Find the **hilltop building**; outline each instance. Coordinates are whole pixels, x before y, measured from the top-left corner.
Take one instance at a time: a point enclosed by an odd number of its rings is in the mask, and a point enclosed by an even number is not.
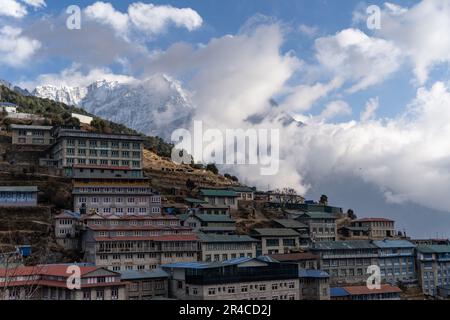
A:
[[[423,292],[426,296],[435,297],[438,295],[438,287],[450,285],[450,245],[421,245],[416,248],[417,254],[416,260],[417,264],[417,271],[420,284]]]
[[[258,240],[252,238],[246,235],[234,235],[212,234],[204,234],[198,233],[200,249],[200,261],[211,262],[217,262],[230,260],[238,258],[255,258]]]
[[[212,262],[180,263],[164,265],[162,267],[169,275],[169,296],[179,299],[190,300],[299,300],[299,277],[298,270],[296,265],[276,263],[254,258],[237,258],[237,259],[220,262]]]
[[[45,146],[49,146],[54,143],[54,139],[52,135],[53,126],[24,125],[12,124],[10,126],[12,134],[12,145],[28,145]]]
[[[274,254],[289,253],[293,250],[299,250],[300,246],[300,234],[293,229],[277,228],[257,228],[252,230],[251,235],[254,238],[260,240],[257,255],[269,255]]]

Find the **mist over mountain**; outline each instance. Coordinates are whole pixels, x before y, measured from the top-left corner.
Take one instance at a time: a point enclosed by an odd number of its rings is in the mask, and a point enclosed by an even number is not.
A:
[[[169,139],[172,131],[178,128],[188,128],[190,124],[194,110],[193,104],[190,100],[188,92],[183,89],[179,82],[164,74],[156,74],[144,80],[127,83],[120,83],[116,81],[98,80],[86,87],[77,87],[46,85],[39,86],[33,91],[33,95],[43,98],[47,98],[70,105],[75,105],[83,108],[87,111],[98,116],[127,126],[148,135],[154,135]]]

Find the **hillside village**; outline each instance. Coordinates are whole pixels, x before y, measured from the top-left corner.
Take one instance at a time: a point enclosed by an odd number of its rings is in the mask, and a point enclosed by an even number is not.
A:
[[[0,113],[0,277],[6,285],[0,289],[0,299],[74,299],[78,300],[169,299],[213,300],[218,299],[306,300],[447,299],[450,293],[450,242],[446,239],[413,239],[395,229],[395,221],[382,217],[360,218],[353,211],[334,206],[325,194],[320,199],[308,200],[291,189],[266,191],[240,184],[238,177],[219,173],[215,165],[177,165],[168,158],[170,145],[155,137],[147,137],[121,125],[112,123],[78,109],[35,97],[25,97],[2,86]],[[81,289],[69,290],[64,286],[69,275],[65,270],[73,263],[81,269]],[[368,269],[374,265],[380,267],[381,285],[375,288],[367,287]],[[30,290],[30,285],[37,286],[39,290]]]

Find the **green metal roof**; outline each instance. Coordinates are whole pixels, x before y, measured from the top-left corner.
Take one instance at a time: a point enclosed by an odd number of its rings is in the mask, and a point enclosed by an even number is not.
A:
[[[0,192],[37,192],[38,190],[37,186],[0,186]]]
[[[236,197],[238,196],[236,192],[231,190],[227,190],[211,189],[202,189],[201,188],[200,193],[202,196],[208,196],[227,197]]]
[[[247,235],[230,235],[210,234],[198,234],[198,236],[200,240],[200,242],[257,242],[259,241]]]
[[[314,243],[313,249],[316,250],[341,250],[364,249],[377,249],[377,247],[368,240],[349,240],[345,241],[322,241]]]
[[[228,216],[226,215],[221,215],[203,214],[195,214],[195,218],[196,217],[202,221],[207,222],[220,222],[235,223],[235,221]]]
[[[185,198],[184,200],[189,203],[208,203],[205,201],[200,199],[192,198]]]
[[[416,248],[419,252],[424,253],[450,253],[450,245],[421,245],[423,246],[419,246]]]
[[[304,214],[300,215],[300,217],[305,216],[305,215],[312,219],[337,219],[332,214],[324,212],[305,212]]]
[[[291,228],[295,229],[302,228],[307,228],[307,225],[304,224],[296,220],[292,219],[274,219],[273,221],[279,224],[285,228]]]

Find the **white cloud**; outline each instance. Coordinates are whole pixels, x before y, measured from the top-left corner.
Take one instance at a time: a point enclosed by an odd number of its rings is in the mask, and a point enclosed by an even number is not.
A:
[[[401,53],[394,43],[378,38],[370,37],[358,29],[346,29],[332,36],[323,37],[316,40],[316,57],[320,64],[336,75],[352,82],[353,84],[348,90],[350,93],[358,91],[382,82],[391,74],[399,68],[401,61]]]
[[[310,37],[316,36],[318,32],[318,27],[316,26],[310,26],[303,24],[301,24],[298,29],[300,33],[304,34]]]
[[[199,14],[194,10],[190,8],[176,8],[169,5],[160,5],[146,4],[139,2],[130,4],[127,13],[123,13],[115,9],[112,4],[99,1],[85,8],[84,11],[85,16],[89,19],[111,27],[122,36],[126,36],[133,31],[143,32],[151,37],[160,34],[165,33],[170,26],[175,26],[181,28],[185,28],[189,31],[193,31],[201,26],[203,21]]]
[[[128,14],[131,21],[137,29],[147,32],[151,35],[162,33],[164,33],[171,24],[178,27],[183,27],[190,31],[197,29],[202,25],[203,21],[199,14],[191,8],[175,8],[169,5],[163,5],[159,6],[151,4],[146,4],[140,2],[129,5]]]
[[[2,64],[14,67],[20,67],[24,65],[36,52],[41,46],[40,42],[34,39],[29,38],[21,35],[22,31],[21,29],[8,26],[5,26],[0,29],[0,64]]]
[[[25,7],[17,1],[15,0],[2,0],[0,6],[0,16],[7,16],[17,18],[21,18],[27,15],[27,11]]]
[[[363,122],[371,120],[375,118],[375,113],[379,106],[379,101],[378,97],[377,97],[369,100],[366,104],[364,111],[361,113],[360,120]]]
[[[351,108],[345,101],[339,100],[329,102],[323,111],[322,111],[318,117],[323,120],[329,120],[339,115],[349,115],[353,112]]]
[[[19,83],[19,86],[32,90],[37,86],[46,85],[50,85],[58,87],[64,86],[73,87],[85,87],[97,81],[105,80],[110,81],[116,81],[119,83],[129,83],[137,80],[130,76],[113,73],[109,68],[93,68],[84,71],[80,64],[73,64],[71,67],[64,69],[58,73],[42,74],[32,81],[27,81]]]
[[[383,12],[381,19],[381,29],[377,31],[376,35],[389,41],[393,41],[401,50],[403,55],[409,58],[414,68],[414,72],[419,83],[423,84],[427,81],[429,72],[435,67],[443,63],[450,63],[450,38],[447,31],[450,30],[450,0],[425,0],[409,8],[403,8],[390,4],[386,4],[386,8]]]
[[[122,34],[126,33],[128,28],[128,15],[115,10],[111,3],[106,3],[100,1],[93,4],[89,6],[84,9],[84,13],[87,18],[112,27],[113,29]]]
[[[339,78],[335,78],[328,83],[318,83],[311,85],[300,85],[290,88],[286,89],[289,93],[285,98],[281,105],[281,109],[289,112],[296,113],[300,113],[309,110],[315,102],[324,97],[334,90],[338,89],[342,84],[342,80]]]
[[[46,4],[44,0],[21,0],[25,3],[30,6],[37,8],[46,7]]]

